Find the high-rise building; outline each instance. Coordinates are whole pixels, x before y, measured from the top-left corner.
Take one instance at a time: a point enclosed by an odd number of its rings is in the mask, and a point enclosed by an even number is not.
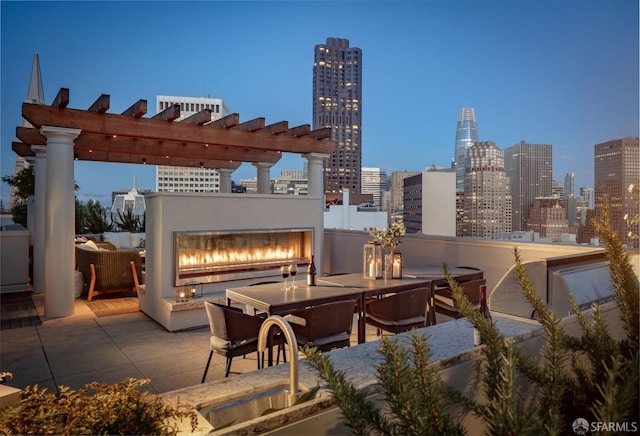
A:
[[[373,203],[379,210],[383,210],[383,206],[382,201],[384,192],[389,190],[386,169],[380,168],[363,167],[361,170],[361,194],[373,194]]]
[[[521,142],[506,148],[504,152],[504,165],[506,173],[510,180],[512,203],[512,231],[522,231],[527,230],[526,224],[529,211],[536,197],[551,197],[553,185],[552,172],[552,144],[531,144],[521,140]]]
[[[502,151],[493,142],[488,141],[484,142],[477,142],[468,149],[468,166],[465,172],[463,201],[464,207],[463,236],[490,239],[496,239],[504,234],[511,233],[511,197],[509,191],[509,181],[505,171]]]
[[[547,198],[536,198],[533,203],[529,213],[528,224],[528,230],[539,233],[540,236],[548,238],[555,242],[560,241],[563,233],[569,233],[569,222],[566,216],[566,212],[559,198],[555,197]]]
[[[404,178],[404,196],[403,219],[408,233],[418,233],[447,236],[456,236],[456,227],[455,223],[456,207],[455,170],[433,167],[428,167],[422,173]]]
[[[638,225],[630,225],[625,221],[625,216],[631,216],[638,213],[638,205],[629,190],[629,186],[633,184],[637,185],[640,177],[640,150],[638,137],[626,137],[595,145],[594,165],[595,199],[595,215],[599,218],[606,197],[609,202],[611,226],[619,235],[622,241],[629,247],[639,248],[638,240],[631,237],[630,232],[638,233]]]
[[[464,189],[464,174],[467,164],[468,150],[473,144],[479,141],[475,113],[473,107],[463,107],[459,112],[456,131],[455,154],[453,165],[456,171],[456,191],[461,193]]]
[[[216,169],[204,168],[169,166],[156,166],[156,191],[185,192],[219,192],[220,182],[220,174]],[[187,97],[158,95],[156,99],[158,113],[174,105],[180,105],[180,120],[206,109],[210,109],[212,121],[231,114],[223,100],[208,97]]]
[[[569,172],[565,175],[564,186],[564,195],[566,196],[570,196],[568,195],[574,196],[575,194],[575,175],[573,172]]]
[[[553,180],[552,183],[552,196],[555,197],[560,198],[564,197],[564,192],[565,186],[563,182],[555,180]]]
[[[313,130],[330,127],[332,131],[331,138],[338,145],[324,166],[324,188],[326,193],[339,193],[344,188],[349,189],[352,194],[361,192],[361,175],[362,153],[361,147],[362,129],[362,53],[360,48],[349,47],[349,39],[327,38],[326,44],[316,44],[313,71]]]
[[[587,204],[587,208],[592,209],[594,208],[594,192],[593,188],[589,187],[581,187],[580,190],[580,195],[584,200]]]
[[[403,208],[404,188],[404,179],[408,177],[417,175],[419,172],[398,171],[394,171],[391,176],[390,193],[390,202],[389,209],[391,213],[397,212],[401,212]]]

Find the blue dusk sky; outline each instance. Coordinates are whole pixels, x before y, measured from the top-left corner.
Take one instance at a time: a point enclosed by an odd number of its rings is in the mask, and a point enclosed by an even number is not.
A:
[[[149,116],[154,115],[156,95],[221,98],[244,121],[265,116],[267,125],[287,119],[290,126],[312,123],[312,72],[315,45],[325,43],[328,37],[346,38],[363,52],[362,165],[394,171],[419,171],[432,164],[448,167],[454,154],[456,124],[459,110],[467,105],[475,109],[480,141],[493,141],[502,149],[521,141],[553,145],[553,178],[561,181],[570,170],[576,174],[576,188],[593,185],[593,145],[623,136],[639,136],[639,13],[637,0],[485,0],[355,1],[220,1],[61,2],[1,1],[1,175],[11,175],[16,158],[11,148],[16,126],[21,125],[21,105],[26,97],[34,52],[39,54],[46,104],[50,104],[60,88],[70,88],[70,108],[87,109],[102,93],[111,95],[110,113],[120,113],[140,98],[149,101]],[[135,173],[138,188],[155,190],[155,167],[141,165],[76,162],[74,177],[80,188],[77,194],[81,200],[96,199],[108,207],[112,190],[131,189]],[[283,169],[302,169],[304,158],[287,154],[271,171],[273,177]],[[245,163],[232,176],[234,181],[255,176],[255,167]],[[6,205],[10,188],[2,183],[1,196]]]

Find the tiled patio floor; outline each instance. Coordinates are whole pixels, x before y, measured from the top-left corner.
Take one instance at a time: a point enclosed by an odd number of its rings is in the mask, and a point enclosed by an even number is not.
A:
[[[0,331],[0,371],[11,371],[14,376],[6,385],[21,388],[35,384],[53,391],[61,384],[78,390],[94,380],[112,384],[130,377],[151,379],[148,391],[156,393],[161,393],[200,383],[209,352],[209,327],[179,332],[170,332],[143,313],[139,312],[108,316],[97,316],[87,305],[85,300],[75,299],[75,314],[69,317],[50,319],[43,317],[44,297],[36,294],[33,298],[36,308],[41,315],[42,325],[17,328]],[[257,370],[256,354],[252,353],[244,358],[240,357],[233,359],[232,372],[242,373]],[[223,377],[225,359],[215,353],[207,377],[207,381]],[[367,341],[377,340],[375,329],[367,328]],[[355,328],[351,343],[355,344]]]

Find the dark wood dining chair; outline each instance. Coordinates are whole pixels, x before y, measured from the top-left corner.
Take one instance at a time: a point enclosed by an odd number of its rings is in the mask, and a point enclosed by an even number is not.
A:
[[[463,317],[455,303],[453,296],[453,290],[447,286],[434,288],[434,304],[436,312],[449,317],[457,319]],[[480,285],[486,285],[486,279],[474,279],[457,283],[463,288],[463,292],[473,305],[478,305],[480,300],[479,289]]]
[[[320,351],[324,352],[339,348],[349,347],[353,323],[354,306],[358,303],[354,300],[345,300],[316,305],[291,312],[285,319],[291,319],[290,323],[295,334],[299,346],[317,347]],[[296,317],[304,321],[304,326],[296,322]]]
[[[260,370],[262,359],[257,349],[258,334],[265,319],[243,313],[241,309],[205,301],[205,307],[211,332],[210,341],[210,352],[201,383],[205,381],[209,366],[214,352],[226,357],[225,378],[229,375],[233,357],[242,356],[255,351],[257,355],[257,366]],[[274,335],[273,345],[281,347],[284,342],[278,335]]]
[[[427,304],[430,292],[430,288],[426,287],[422,287],[385,296],[383,298],[367,301],[365,308],[366,323],[382,330],[393,333],[399,333],[426,326],[427,314]]]

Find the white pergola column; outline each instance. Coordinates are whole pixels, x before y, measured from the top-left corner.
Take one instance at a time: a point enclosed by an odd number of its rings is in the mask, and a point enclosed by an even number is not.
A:
[[[45,226],[45,317],[52,318],[68,316],[74,314],[74,244],[75,228],[74,167],[74,140],[80,134],[82,130],[47,126],[42,126],[40,130],[41,134],[47,137],[47,151]]]
[[[33,259],[33,288],[35,293],[43,293],[45,290],[45,225],[46,200],[46,183],[47,147],[44,145],[32,145],[31,150],[36,153],[35,160],[35,171],[34,210]]]
[[[257,193],[262,194],[271,194],[270,175],[270,168],[275,164],[270,162],[254,162],[253,164],[257,169]]]
[[[330,154],[316,153],[308,153],[303,155],[308,161],[308,196],[319,197],[319,209],[321,214],[321,227],[315,237],[315,261],[318,273],[322,275],[324,271],[323,267],[324,263],[324,211],[325,207],[324,194],[324,181],[323,174],[324,160],[330,157]]]
[[[234,170],[229,168],[221,168],[217,170],[220,176],[220,183],[219,192],[224,193],[232,193],[232,184],[231,175]]]

